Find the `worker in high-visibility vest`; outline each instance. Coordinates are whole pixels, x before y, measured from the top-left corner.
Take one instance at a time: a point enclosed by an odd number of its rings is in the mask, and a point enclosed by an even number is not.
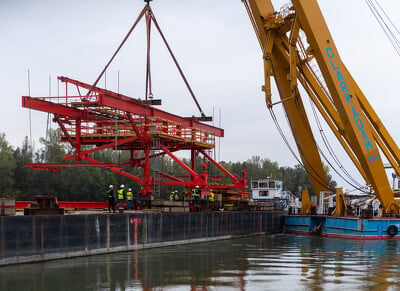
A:
[[[209,205],[211,208],[212,210],[214,207],[215,194],[212,192],[212,189],[209,196],[208,195]]]
[[[208,197],[210,202],[214,202],[215,196],[215,195],[211,190],[209,197]]]
[[[114,186],[112,185],[110,185],[108,190],[107,191],[108,207],[108,211],[111,212],[111,208],[113,212],[115,212],[114,203],[115,203],[114,194]]]
[[[196,206],[199,206],[200,202],[200,191],[199,186],[196,185],[192,192],[192,197]]]
[[[117,192],[118,194],[118,198],[120,205],[119,209],[124,209],[124,205],[125,193],[124,188],[126,187],[122,184],[121,184]]]
[[[171,202],[172,201],[178,200],[178,191],[176,190],[174,191],[172,191],[169,197]]]
[[[130,187],[126,193],[126,196],[128,204],[127,206],[128,210],[131,210],[133,197],[132,193],[132,189]]]

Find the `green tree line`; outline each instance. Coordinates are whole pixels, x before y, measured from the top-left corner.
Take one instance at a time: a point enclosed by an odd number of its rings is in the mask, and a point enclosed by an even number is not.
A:
[[[18,200],[34,200],[34,195],[53,195],[62,201],[106,201],[105,192],[109,184],[116,185],[124,184],[138,193],[140,187],[139,183],[100,167],[66,167],[60,172],[40,170],[33,170],[24,165],[32,163],[61,163],[63,157],[74,152],[68,143],[60,142],[60,130],[51,130],[47,139],[40,138],[40,149],[33,151],[27,136],[24,139],[21,146],[14,148],[9,144],[4,133],[0,133],[0,195],[6,195],[14,197]],[[283,188],[294,193],[299,193],[302,188],[307,188],[312,192],[311,186],[305,170],[299,165],[293,167],[280,167],[278,163],[258,156],[254,156],[243,162],[219,162],[222,166],[237,177],[241,177],[243,169],[247,170],[247,180],[269,178],[283,181]],[[185,170],[169,157],[162,157],[151,160],[152,168],[173,176],[187,176]],[[93,159],[108,163],[129,161],[129,157],[127,151],[115,151],[108,149],[93,153]],[[222,176],[222,172],[204,158],[199,156],[196,160],[196,169],[199,174],[203,170],[201,163],[208,163],[208,171],[210,176]],[[183,187],[161,185],[155,189],[155,196],[167,197],[171,190],[181,191]],[[124,167],[123,170],[137,176],[142,176],[142,169],[138,167]],[[332,180],[328,167],[325,167],[327,180],[332,187],[336,187],[336,182]],[[219,181],[225,183],[231,183],[230,179],[226,177]],[[190,160],[183,158],[183,162],[190,166]]]

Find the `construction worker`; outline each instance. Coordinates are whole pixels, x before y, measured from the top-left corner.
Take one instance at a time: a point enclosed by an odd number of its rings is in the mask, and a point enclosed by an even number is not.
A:
[[[113,212],[115,212],[114,203],[115,203],[114,194],[114,186],[112,185],[110,185],[108,191],[107,189],[108,206],[108,210],[111,214],[111,208]]]
[[[131,210],[133,197],[132,193],[132,189],[130,187],[126,193],[126,196],[128,204],[127,206],[128,210]]]
[[[214,207],[215,195],[212,191],[212,189],[209,196],[208,195],[209,204],[212,210]]]
[[[212,189],[208,198],[210,202],[214,202],[215,198],[215,195],[212,191]]]
[[[178,190],[175,190],[175,200],[178,200],[179,198],[178,194]]]
[[[199,206],[200,195],[200,191],[199,186],[196,185],[192,192],[192,198],[194,199],[196,206]]]
[[[171,202],[172,201],[178,200],[178,193],[177,195],[178,191],[176,190],[174,191],[172,191],[169,197]]]
[[[119,209],[124,209],[124,205],[125,193],[124,188],[126,187],[122,184],[121,184],[117,192],[118,194],[118,198],[120,205]]]

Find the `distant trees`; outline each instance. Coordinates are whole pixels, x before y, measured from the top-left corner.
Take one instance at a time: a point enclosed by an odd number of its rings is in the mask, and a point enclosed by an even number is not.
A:
[[[20,147],[13,149],[7,141],[4,133],[0,134],[0,195],[5,194],[13,196],[18,200],[32,200],[36,194],[55,195],[60,200],[91,201],[106,201],[105,191],[109,184],[115,185],[124,184],[131,188],[137,193],[140,189],[140,185],[136,182],[122,176],[99,167],[66,167],[60,172],[55,172],[36,170],[32,170],[24,165],[30,163],[60,163],[66,155],[73,153],[72,148],[67,142],[60,142],[60,130],[50,130],[48,139],[40,138],[41,148],[34,152],[26,136]],[[248,180],[265,178],[269,177],[283,181],[284,190],[289,190],[294,193],[299,192],[299,186],[307,188],[312,191],[306,172],[300,165],[293,167],[279,167],[278,163],[258,156],[253,156],[245,162],[220,162],[222,166],[236,176],[241,177],[243,169],[247,170]],[[160,157],[152,161],[152,167],[167,174],[178,176],[187,176],[185,170],[169,157]],[[106,162],[116,162],[129,160],[128,153],[123,151],[119,152],[108,149],[93,153],[95,159]],[[196,159],[197,172],[203,171],[201,163],[208,163],[208,170],[210,176],[222,176],[222,172],[204,158],[199,156]],[[164,197],[174,190],[181,190],[182,186],[159,186],[155,195]],[[125,171],[141,177],[143,170],[139,167],[124,167]],[[333,186],[337,186],[329,173],[329,167],[324,167],[327,180]],[[190,159],[181,159],[185,164],[190,165]],[[229,178],[223,178],[221,183],[230,183]]]
[[[7,141],[4,132],[0,136],[0,193],[5,192],[12,191],[14,179],[15,161],[12,148]]]

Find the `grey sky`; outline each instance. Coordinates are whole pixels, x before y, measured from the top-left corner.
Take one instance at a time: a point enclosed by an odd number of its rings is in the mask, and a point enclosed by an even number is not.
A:
[[[260,89],[263,82],[263,69],[260,49],[241,0],[198,1],[184,0],[154,0],[152,4],[153,10],[166,37],[204,110],[210,116],[215,110],[215,119],[218,126],[220,108],[222,112],[222,126],[225,130],[225,137],[221,141],[221,160],[242,161],[255,154],[289,166],[297,164],[279,135],[265,106],[263,94]],[[21,95],[28,95],[27,70],[30,70],[31,96],[47,96],[49,92],[49,76],[51,76],[51,90],[53,95],[57,94],[56,77],[62,75],[92,84],[123,38],[144,5],[143,0],[79,0],[62,1],[58,0],[0,0],[0,33],[2,40],[0,51],[1,68],[0,73],[1,94],[0,121],[0,132],[4,132],[13,146],[20,146],[24,137],[30,133],[29,110],[21,108]],[[320,0],[319,3],[343,60],[395,140],[399,142],[398,115],[400,99],[398,92],[398,74],[396,69],[400,67],[400,59],[396,54],[363,0]],[[185,116],[198,113],[166,50],[161,44],[157,34],[153,32],[152,57],[153,89],[155,97],[163,99],[162,109]],[[143,99],[145,78],[143,22],[107,72],[107,89],[117,91],[117,72],[120,71],[120,92],[130,96]],[[38,138],[45,135],[47,114],[32,110],[32,135],[38,147]],[[400,1],[386,0],[381,3],[398,26],[400,21],[396,12],[400,10]],[[280,120],[288,136],[292,139],[281,113]],[[274,1],[276,8],[289,1]],[[343,157],[343,161],[349,168],[351,164]],[[105,87],[103,79],[98,85]],[[278,95],[274,89],[274,99]]]

